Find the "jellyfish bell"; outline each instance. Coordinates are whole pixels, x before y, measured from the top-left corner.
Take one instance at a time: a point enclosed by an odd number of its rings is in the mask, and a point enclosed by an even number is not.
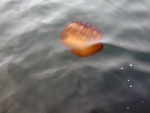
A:
[[[73,53],[77,55],[77,56],[84,57],[91,56],[99,52],[100,50],[101,52],[103,48],[103,44],[96,44],[85,48],[77,49],[73,49],[71,50],[72,52]]]
[[[66,27],[65,28],[63,32],[62,31],[61,39],[63,44],[69,48],[72,52],[73,53],[78,56],[83,57],[85,57],[93,55],[97,53],[103,49],[103,45],[100,41],[102,38],[102,32],[99,30],[87,25],[88,24],[84,24],[80,22],[74,22],[70,24]]]

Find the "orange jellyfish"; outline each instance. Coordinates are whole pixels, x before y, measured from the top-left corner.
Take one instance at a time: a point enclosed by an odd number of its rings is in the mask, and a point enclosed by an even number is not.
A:
[[[102,38],[102,32],[98,29],[95,28],[91,26],[89,26],[86,24],[84,24],[80,22],[74,22],[70,24],[66,27],[65,28],[61,35],[61,39],[63,44],[69,48],[72,52],[73,53],[78,56],[80,57],[84,57],[91,56],[97,53],[103,49],[103,45],[99,40],[103,39]],[[91,42],[96,42],[97,41],[99,42],[97,43],[93,43]]]

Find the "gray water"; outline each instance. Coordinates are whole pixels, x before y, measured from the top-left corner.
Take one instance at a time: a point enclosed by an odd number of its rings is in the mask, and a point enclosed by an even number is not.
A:
[[[0,3],[0,113],[150,113],[150,31],[150,0],[1,0]],[[96,25],[103,33],[104,47],[103,51],[96,54],[90,57],[82,58],[78,57],[71,53],[69,49],[62,45],[60,38],[63,30],[67,25],[76,20],[89,23],[88,24]]]

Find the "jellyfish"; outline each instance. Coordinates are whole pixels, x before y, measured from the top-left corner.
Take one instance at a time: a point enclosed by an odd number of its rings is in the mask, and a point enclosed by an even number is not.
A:
[[[79,22],[73,22],[66,27],[64,29],[61,35],[61,39],[63,44],[68,47],[71,51],[71,52],[80,57],[86,57],[91,56],[101,51],[102,51],[103,47],[103,45],[99,40],[103,39],[102,38],[102,32],[98,29],[83,23]]]

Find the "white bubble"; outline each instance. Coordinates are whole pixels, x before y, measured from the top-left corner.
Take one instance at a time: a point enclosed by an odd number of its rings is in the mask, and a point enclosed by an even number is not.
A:
[[[130,89],[131,88],[134,86],[130,85]]]
[[[119,69],[123,70],[125,68],[122,67]]]
[[[126,108],[129,109],[129,107]]]
[[[130,82],[129,78],[127,81]]]
[[[144,101],[141,102],[144,103]]]
[[[128,65],[131,67],[134,65],[130,64]]]

